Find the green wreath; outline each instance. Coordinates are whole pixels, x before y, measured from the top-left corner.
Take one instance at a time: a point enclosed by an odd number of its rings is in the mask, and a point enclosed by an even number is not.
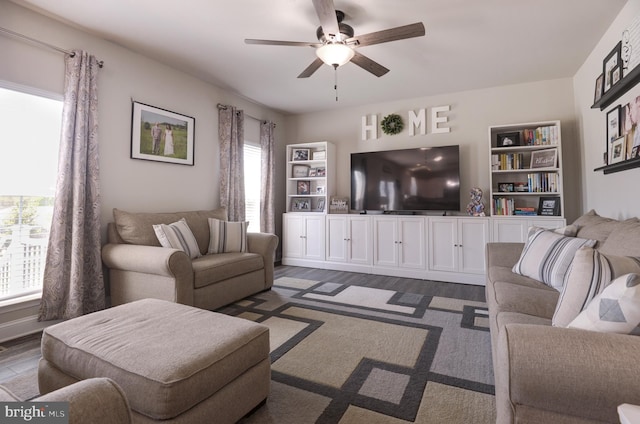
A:
[[[389,114],[382,120],[381,125],[383,132],[388,135],[394,135],[400,133],[404,127],[402,119],[398,114]]]

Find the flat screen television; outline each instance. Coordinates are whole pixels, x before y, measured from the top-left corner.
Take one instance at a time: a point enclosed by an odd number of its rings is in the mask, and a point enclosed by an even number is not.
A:
[[[362,211],[460,211],[460,201],[459,145],[430,147],[360,153],[351,153],[351,209]]]

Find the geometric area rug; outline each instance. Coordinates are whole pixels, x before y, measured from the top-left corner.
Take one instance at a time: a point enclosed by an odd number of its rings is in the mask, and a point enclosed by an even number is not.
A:
[[[273,289],[232,304],[218,311],[264,324],[270,328],[272,382],[270,394],[266,404],[251,415],[241,420],[242,424],[269,423],[287,424],[291,423],[390,424],[419,423],[438,424],[495,423],[494,389],[487,307],[485,303],[451,298],[413,294],[352,285],[285,277],[275,280]]]

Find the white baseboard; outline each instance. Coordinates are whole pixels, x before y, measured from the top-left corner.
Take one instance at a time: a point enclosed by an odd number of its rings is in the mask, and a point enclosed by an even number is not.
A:
[[[61,320],[49,321],[38,321],[37,315],[33,315],[8,322],[0,324],[0,343],[38,332],[51,325],[61,322]]]

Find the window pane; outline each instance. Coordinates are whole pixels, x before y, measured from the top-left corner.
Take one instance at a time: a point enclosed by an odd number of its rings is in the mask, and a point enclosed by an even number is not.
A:
[[[45,258],[53,207],[53,197],[55,189],[62,110],[62,101],[6,89],[0,86],[0,125],[4,133],[0,141],[0,189],[0,300],[41,292]]]
[[[244,167],[245,189],[245,212],[246,220],[249,221],[248,232],[260,232],[260,201],[261,179],[261,148],[255,145],[245,142],[244,147]]]

